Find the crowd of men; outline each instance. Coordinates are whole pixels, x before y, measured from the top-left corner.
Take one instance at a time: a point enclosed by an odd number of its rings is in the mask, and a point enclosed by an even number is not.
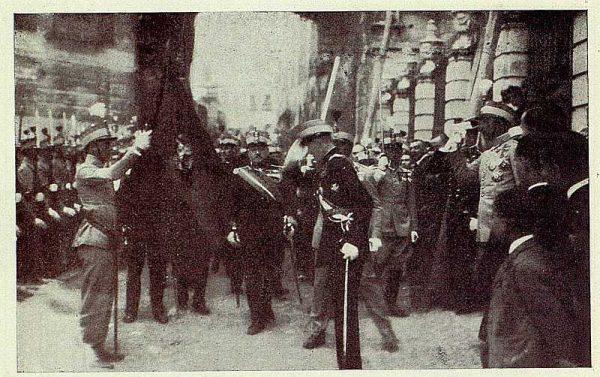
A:
[[[313,283],[311,331],[303,346],[310,349],[324,345],[329,319],[334,319],[338,367],[345,369],[361,369],[358,311],[358,300],[362,300],[382,337],[382,350],[398,352],[398,340],[388,316],[407,317],[411,310],[398,304],[401,286],[426,286],[433,294],[433,305],[458,313],[485,312],[479,335],[483,367],[530,367],[589,366],[590,356],[588,147],[586,137],[571,130],[566,117],[559,107],[550,103],[526,104],[519,89],[512,87],[504,91],[502,102],[487,101],[475,118],[460,121],[450,133],[428,141],[407,139],[406,133],[383,132],[381,140],[355,145],[355,136],[317,119],[296,126],[297,137],[283,161],[277,159],[267,134],[252,129],[247,135],[244,154],[239,140],[229,134],[220,138],[218,147],[225,167],[236,178],[230,231],[222,247],[212,253],[215,270],[224,261],[234,295],[245,293],[250,313],[249,336],[277,323],[271,297],[287,294],[280,280],[286,244],[293,242],[292,257],[299,280]],[[82,259],[89,278],[101,280],[110,260],[99,261],[117,237],[99,241],[94,231],[111,233],[89,215],[100,202],[114,200],[99,194],[98,179],[113,196],[118,181],[150,144],[150,134],[137,134],[134,147],[110,165],[110,136],[98,128],[85,135],[85,159],[75,173],[75,160],[57,148],[42,150],[25,146],[20,147],[17,187],[18,280],[37,283],[41,277],[55,276]],[[160,324],[169,322],[162,301],[166,260],[155,255],[134,252],[128,260],[127,304],[124,322],[136,321],[140,291],[140,275],[147,256],[150,271],[150,291],[153,315]],[[81,324],[102,368],[121,358],[104,350],[111,295],[107,281],[99,283],[105,296],[99,305],[94,286],[85,287]],[[177,308],[184,311],[188,306],[188,290],[193,289],[192,309],[202,315],[211,314],[204,297],[211,251],[206,251],[205,263],[191,273],[182,259],[172,261],[177,283]],[[186,161],[194,156],[184,140],[179,140],[180,171],[192,168]],[[180,248],[197,248],[198,242],[181,243]]]

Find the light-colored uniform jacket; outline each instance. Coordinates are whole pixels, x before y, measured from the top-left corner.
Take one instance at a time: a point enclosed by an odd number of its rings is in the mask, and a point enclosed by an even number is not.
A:
[[[110,232],[117,231],[117,210],[115,202],[115,192],[113,181],[120,179],[131,166],[135,158],[135,153],[127,152],[121,159],[109,167],[103,167],[102,162],[94,156],[88,154],[85,161],[78,167],[75,176],[75,184],[82,207],[84,218],[77,231],[71,247],[86,245],[110,250],[111,240],[106,230]]]
[[[516,186],[519,182],[519,180],[514,161],[517,143],[517,139],[509,139],[509,140],[485,151],[474,161],[466,165],[466,169],[458,167],[457,172],[460,181],[479,181],[480,187],[480,195],[478,209],[478,217],[477,242],[488,242],[490,239],[492,223],[495,216],[494,203],[499,194]]]
[[[415,194],[410,171],[399,168],[395,170],[387,168],[383,177],[379,180],[378,189],[382,205],[381,224],[381,232],[388,235],[403,237],[409,237],[412,231],[417,231],[417,224]]]

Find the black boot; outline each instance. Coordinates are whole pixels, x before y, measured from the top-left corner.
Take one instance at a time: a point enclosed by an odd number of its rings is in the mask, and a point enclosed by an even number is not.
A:
[[[156,321],[161,324],[165,324],[168,323],[168,318],[164,305],[160,304],[159,306],[155,308],[153,306],[153,316]]]
[[[261,332],[266,328],[266,324],[264,322],[260,321],[256,322],[252,322],[250,326],[248,327],[247,332],[248,335],[255,335]]]
[[[326,344],[326,333],[325,331],[321,331],[311,334],[309,337],[303,344],[303,348],[308,349],[312,349],[320,347]]]

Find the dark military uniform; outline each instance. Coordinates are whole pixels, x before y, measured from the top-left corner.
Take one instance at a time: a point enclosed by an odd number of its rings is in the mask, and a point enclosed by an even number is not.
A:
[[[239,252],[245,273],[246,291],[252,325],[263,327],[274,320],[274,315],[271,304],[272,291],[277,277],[278,264],[282,257],[284,242],[283,231],[283,209],[282,204],[268,198],[239,178],[234,199],[235,207],[232,219],[236,226],[241,246]],[[254,173],[266,180],[270,179],[262,172],[258,171]]]
[[[448,165],[444,166],[440,162],[440,157],[432,153],[425,156],[416,164],[412,175],[415,188],[415,197],[417,214],[419,221],[419,239],[414,256],[411,262],[412,269],[409,278],[412,285],[426,285],[430,276],[435,248],[439,233],[444,211],[446,206],[448,185],[449,169]]]
[[[41,238],[46,231],[36,224],[36,212],[34,206],[32,195],[28,193],[22,196],[21,200],[16,203],[16,215],[17,225],[21,231],[21,235],[17,240],[17,281],[25,283],[33,282],[37,283],[42,275],[41,256]]]
[[[243,276],[244,274],[242,261],[240,257],[240,253],[236,252],[236,249],[226,242],[224,242],[214,255],[213,268],[221,262],[219,261],[224,259],[227,276],[229,277],[231,285],[231,292],[237,295],[242,293]],[[224,161],[225,168],[227,172],[233,174],[233,170],[240,167],[248,165],[247,160],[238,155],[236,158]],[[231,183],[236,185],[243,184],[237,177],[230,177]]]
[[[124,249],[124,257],[127,267],[125,323],[137,320],[141,291],[141,277],[145,263],[147,262],[149,271],[149,293],[152,311],[154,318],[162,322],[166,321],[166,312],[163,302],[167,259],[165,255],[165,251],[161,249],[161,237],[164,237],[164,229],[161,225],[161,219],[156,216],[156,210],[147,206],[129,206],[124,204],[118,205],[118,209],[127,209],[119,213],[119,223],[126,225],[125,237],[127,242]],[[122,183],[116,196],[118,201],[123,202],[136,196],[129,190],[134,190],[135,186]]]
[[[460,180],[450,173],[447,183],[447,194],[446,211],[443,222],[437,250],[438,256],[442,258],[443,264],[448,266],[443,268],[447,274],[436,271],[446,281],[441,303],[445,308],[460,311],[470,311],[476,295],[474,288],[473,263],[476,257],[476,246],[474,234],[469,228],[470,217],[475,217],[477,213],[479,187],[476,182]],[[457,160],[465,161],[474,158],[467,150],[446,153],[438,152],[447,167],[447,171],[451,172],[450,166]]]
[[[323,217],[323,223],[317,250],[316,267],[325,266],[328,271],[328,287],[332,290],[331,295],[333,302],[335,326],[337,361],[340,369],[358,369],[362,368],[360,349],[358,307],[363,264],[369,257],[369,227],[372,211],[372,198],[359,179],[352,162],[348,158],[335,153],[335,149],[324,158],[324,168],[320,175],[319,184],[319,191],[324,199],[334,207],[330,211],[321,205],[321,213]],[[347,349],[345,355],[343,348],[344,293],[345,261],[341,252],[341,247],[347,242],[359,248],[359,255],[357,259],[349,262],[348,285]],[[335,214],[351,215],[352,220],[349,225],[349,230],[344,232],[340,223],[334,222]]]

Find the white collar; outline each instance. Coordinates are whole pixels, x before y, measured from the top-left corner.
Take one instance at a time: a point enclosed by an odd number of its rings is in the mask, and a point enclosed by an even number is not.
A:
[[[589,178],[587,178],[571,186],[568,190],[567,194],[567,198],[570,199],[572,195],[580,189],[587,185],[589,185]]]
[[[524,243],[530,240],[534,237],[533,234],[528,234],[530,235],[523,236],[512,242],[509,248],[509,254],[511,254],[520,246]]]
[[[529,191],[537,187],[540,187],[549,185],[548,182],[541,182],[534,184],[530,186],[529,185],[528,191]]]

